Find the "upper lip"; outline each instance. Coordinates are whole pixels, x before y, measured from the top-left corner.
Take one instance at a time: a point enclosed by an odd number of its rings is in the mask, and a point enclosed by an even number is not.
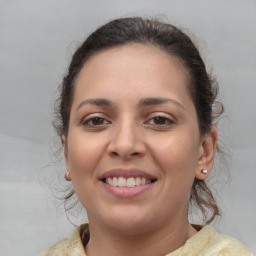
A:
[[[117,168],[110,170],[102,174],[99,178],[100,180],[112,177],[122,177],[126,178],[133,177],[140,177],[148,179],[154,180],[158,179],[155,176],[151,175],[146,172],[139,169],[133,168],[129,169],[121,168]]]

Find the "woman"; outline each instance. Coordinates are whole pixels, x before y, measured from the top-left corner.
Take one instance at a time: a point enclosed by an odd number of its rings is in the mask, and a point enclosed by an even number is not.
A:
[[[65,178],[73,184],[75,193],[87,212],[89,223],[78,227],[69,239],[65,239],[54,245],[41,255],[171,255],[249,255],[248,250],[240,243],[234,239],[217,233],[209,224],[220,212],[212,194],[205,181],[212,169],[217,145],[217,132],[214,121],[222,111],[222,104],[213,111],[218,88],[206,71],[205,66],[196,48],[187,35],[175,27],[158,21],[139,18],[126,18],[112,21],[98,29],[81,45],[74,55],[62,85],[58,112],[59,122],[55,125],[63,145],[67,169]],[[190,202],[202,211],[204,218],[201,226],[192,224],[188,220],[188,212]]]

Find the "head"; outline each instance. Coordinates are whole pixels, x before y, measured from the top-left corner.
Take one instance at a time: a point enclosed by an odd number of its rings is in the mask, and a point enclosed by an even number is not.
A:
[[[216,142],[215,129],[215,119],[222,111],[222,107],[218,109],[218,113],[213,112],[213,106],[216,102],[216,98],[218,91],[218,87],[207,72],[203,61],[200,56],[198,50],[188,36],[176,27],[156,20],[150,20],[139,18],[123,18],[125,19],[114,20],[101,27],[91,34],[81,46],[77,50],[74,54],[68,70],[63,80],[61,87],[61,93],[56,110],[57,118],[55,123],[55,127],[59,135],[63,140],[66,154],[68,154],[68,139],[70,130],[70,118],[77,84],[80,78],[81,72],[86,65],[91,65],[92,60],[106,52],[110,54],[111,50],[118,49],[121,51],[126,46],[125,50],[141,47],[149,51],[153,49],[163,55],[172,59],[173,63],[175,62],[184,75],[185,87],[187,94],[193,105],[195,112],[195,118],[199,136],[202,140],[210,135],[213,142],[213,149],[215,149]],[[200,209],[204,215],[206,224],[210,222],[217,216],[220,215],[218,207],[212,194],[205,181],[205,176],[196,175],[191,186],[190,197],[190,201]],[[74,194],[73,190],[66,198],[67,199]]]

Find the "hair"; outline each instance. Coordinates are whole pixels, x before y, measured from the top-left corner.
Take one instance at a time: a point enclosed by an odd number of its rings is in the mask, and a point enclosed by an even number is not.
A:
[[[75,52],[72,58],[71,62],[60,86],[60,96],[55,105],[55,115],[54,126],[59,136],[68,135],[69,120],[76,79],[84,64],[87,60],[96,54],[107,49],[131,43],[137,43],[155,46],[172,56],[176,57],[180,60],[188,74],[189,79],[188,90],[195,106],[200,134],[203,135],[209,132],[212,125],[216,125],[216,121],[223,111],[223,107],[221,103],[215,100],[218,94],[218,83],[207,73],[205,65],[198,50],[192,41],[186,34],[176,27],[170,24],[164,23],[156,19],[144,19],[140,17],[131,17],[113,20],[102,26],[92,33],[88,37]],[[212,192],[207,184],[204,180],[195,179],[192,188],[190,198],[191,205],[196,206],[202,212],[205,223],[210,223],[216,216],[220,216],[220,211]],[[73,189],[64,199],[68,201],[75,193]],[[216,151],[220,151],[218,147]]]

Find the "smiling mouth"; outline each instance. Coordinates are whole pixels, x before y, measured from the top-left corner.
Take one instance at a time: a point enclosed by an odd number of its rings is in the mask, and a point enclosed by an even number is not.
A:
[[[131,177],[127,178],[123,177],[108,177],[108,178],[101,179],[104,183],[115,187],[125,187],[130,188],[142,186],[153,183],[157,181],[156,179],[147,179],[144,177]]]

